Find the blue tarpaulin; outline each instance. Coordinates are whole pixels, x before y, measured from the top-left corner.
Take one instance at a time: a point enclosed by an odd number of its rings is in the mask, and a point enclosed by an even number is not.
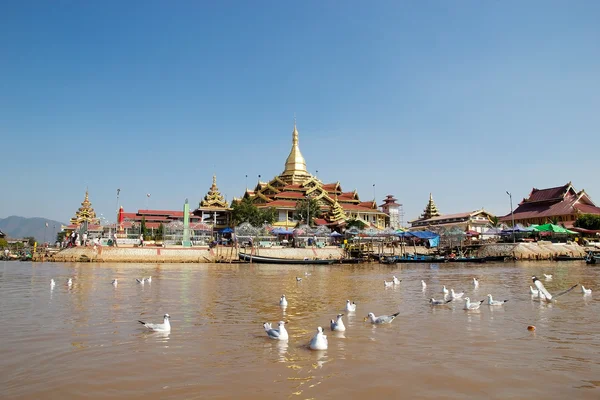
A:
[[[228,227],[225,228],[220,231],[220,233],[230,233],[234,232],[233,229],[232,229]]]
[[[293,229],[289,229],[289,230],[284,228],[278,227],[279,228],[275,228],[270,232],[273,234],[293,234]]]

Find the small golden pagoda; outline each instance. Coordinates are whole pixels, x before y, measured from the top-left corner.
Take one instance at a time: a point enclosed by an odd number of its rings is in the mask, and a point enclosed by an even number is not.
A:
[[[337,197],[336,195],[334,204],[332,205],[328,214],[328,218],[327,219],[331,222],[336,222],[345,221],[347,218],[346,214],[341,206],[338,201]]]
[[[208,192],[200,202],[198,207],[192,214],[199,217],[200,221],[209,224],[218,229],[229,226],[231,208],[229,208],[228,204],[224,197],[220,192],[217,186],[216,175],[213,175],[212,184]]]
[[[432,196],[431,192],[430,195],[428,203],[420,219],[426,220],[441,215],[438,210],[437,207],[434,202]]]
[[[86,189],[84,201],[81,204],[81,206],[76,213],[74,217],[70,219],[70,224],[76,225],[80,225],[85,222],[89,224],[98,224],[99,220],[96,216],[96,214],[89,199],[88,191]]]
[[[198,207],[211,207],[226,208],[228,207],[227,203],[224,198],[221,194],[217,186],[216,179],[216,175],[213,175],[212,185],[208,192],[200,203]]]

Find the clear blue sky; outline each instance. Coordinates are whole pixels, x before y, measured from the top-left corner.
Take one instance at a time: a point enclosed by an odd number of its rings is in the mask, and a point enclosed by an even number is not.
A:
[[[227,200],[243,194],[247,180],[252,187],[260,173],[264,180],[281,173],[290,148],[294,113],[297,117],[301,148],[309,170],[325,182],[339,181],[345,191],[357,189],[362,200],[377,199],[393,193],[404,205],[407,221],[420,215],[431,191],[442,214],[485,208],[497,214],[509,213],[508,189],[518,201],[534,187],[558,186],[570,181],[600,202],[599,160],[600,136],[600,1],[377,1],[238,2],[164,1],[19,1],[0,4],[0,145],[4,177],[0,192],[0,215],[42,216],[66,222],[78,208],[87,186],[95,209],[114,220],[117,187],[121,189],[121,203],[128,212],[146,207],[146,193],[151,193],[149,207],[155,209],[181,209],[186,197],[194,207],[209,188],[213,171]]]

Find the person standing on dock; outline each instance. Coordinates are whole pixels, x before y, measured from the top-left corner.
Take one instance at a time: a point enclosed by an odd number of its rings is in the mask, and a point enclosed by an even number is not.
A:
[[[116,231],[113,235],[113,245],[114,247],[118,247],[117,238],[117,234]]]
[[[140,234],[140,242],[139,247],[143,247],[144,243],[144,239],[143,234]]]

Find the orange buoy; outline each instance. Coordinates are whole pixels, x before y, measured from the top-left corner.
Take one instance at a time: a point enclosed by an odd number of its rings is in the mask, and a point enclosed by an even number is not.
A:
[[[532,325],[529,325],[527,328],[528,331],[535,331],[536,329],[536,327]]]

